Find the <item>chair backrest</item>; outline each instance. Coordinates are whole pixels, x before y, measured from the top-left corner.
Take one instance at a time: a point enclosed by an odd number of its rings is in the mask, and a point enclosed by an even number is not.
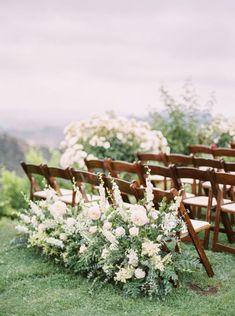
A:
[[[69,181],[70,186],[72,189],[72,184],[71,180],[70,169],[68,168],[64,169],[56,167],[50,167],[45,164],[42,167],[43,170],[49,184],[59,195],[63,195],[61,191],[62,188],[61,187],[58,182],[59,179],[61,179]]]
[[[135,181],[132,182],[132,183],[128,181],[120,179],[121,178],[113,178],[105,176],[104,177],[104,181],[106,189],[107,192],[112,195],[113,191],[112,193],[113,181],[118,185],[116,186],[118,186],[122,196],[123,201],[127,203],[131,203],[130,196],[135,198],[135,202],[137,199],[135,193],[131,187],[131,184],[134,183],[138,186],[139,186],[139,183]],[[114,200],[114,198],[110,199],[113,200]]]
[[[131,180],[137,180],[132,176],[137,176],[138,178],[139,183],[143,185],[145,184],[145,179],[143,178],[143,174],[142,170],[143,166],[141,162],[136,162],[132,163],[121,161],[109,159],[105,159],[104,163],[106,168],[108,169],[110,173],[113,178],[121,178],[122,174],[129,175],[131,174]]]
[[[235,157],[235,149],[229,148],[224,148],[220,147],[222,148],[217,147],[219,148],[214,148],[213,150],[213,154],[214,158],[219,159],[217,158]]]
[[[194,166],[195,168],[199,168],[203,167],[212,168],[216,170],[222,170],[224,167],[222,161],[220,160],[208,158],[194,157],[193,162],[194,160]]]
[[[158,207],[161,201],[164,199],[168,202],[169,202],[173,201],[176,194],[176,190],[174,189],[168,190],[164,190],[157,188],[153,188],[153,202],[156,208],[157,207]],[[138,201],[144,198],[145,194],[145,188],[139,186],[138,183],[132,183],[131,185],[131,189],[132,189]]]
[[[168,166],[172,164],[180,166],[193,166],[193,156],[192,154],[188,155],[178,154],[166,154],[165,157],[166,165]]]
[[[163,153],[156,154],[152,153],[137,153],[138,160],[145,164],[145,163],[149,164],[150,162],[152,165],[152,162],[157,162],[161,164],[165,164],[165,154]]]
[[[235,172],[235,162],[227,162],[223,159],[220,160],[222,165],[225,172],[231,173]]]
[[[91,173],[86,171],[76,170],[73,168],[70,169],[70,175],[73,182],[74,180],[77,187],[81,193],[85,201],[88,202],[89,200],[88,196],[87,195],[87,189],[89,189],[85,187],[86,185],[87,184],[91,186],[90,191],[91,192],[93,192],[93,188],[96,187],[98,187],[102,181],[104,177],[104,175],[102,174],[97,174]]]
[[[142,171],[143,170],[144,170],[144,174],[143,175],[146,179],[148,170],[150,171],[150,175],[152,176],[157,175],[162,176],[166,178],[172,178],[172,172],[170,168],[169,167],[153,165],[151,164],[147,164],[149,165],[143,165]]]
[[[210,179],[212,187],[214,196],[217,197],[220,189],[220,185],[228,186],[232,186],[231,187],[230,191],[233,192],[233,188],[235,185],[235,175],[233,174],[228,173],[224,172],[216,172],[212,169],[211,171],[210,169],[211,181]]]
[[[198,180],[202,182],[210,181],[211,179],[210,173],[209,170],[201,170],[196,168],[188,167],[178,167],[174,165],[170,166],[170,168],[172,171],[174,186],[177,190],[181,190],[183,189],[183,185],[181,181],[182,178],[186,178],[191,179]]]
[[[198,155],[204,154],[205,155],[209,155],[213,156],[213,148],[217,147],[215,146],[217,145],[205,146],[207,145],[203,145],[197,144],[199,145],[188,145],[188,149],[191,154]]]
[[[231,143],[230,146],[232,149],[235,149],[235,143]]]
[[[100,159],[95,159],[89,160],[85,158],[84,161],[86,166],[88,170],[88,172],[95,173],[105,173],[106,169],[104,162],[104,160]]]
[[[33,193],[41,190],[40,185],[35,177],[35,175],[41,176],[42,177],[47,180],[45,173],[42,167],[42,164],[38,165],[32,164],[28,164],[22,161],[21,163],[20,163],[24,171],[30,182],[30,199],[33,199]]]

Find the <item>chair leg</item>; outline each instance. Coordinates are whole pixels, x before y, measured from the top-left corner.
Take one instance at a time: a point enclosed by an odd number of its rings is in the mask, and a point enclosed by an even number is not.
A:
[[[225,227],[227,236],[229,243],[233,243],[234,242],[233,231],[229,217],[227,213],[223,212],[221,212],[221,216],[224,227]]]
[[[207,257],[203,247],[201,244],[199,239],[194,229],[190,219],[186,211],[182,202],[181,203],[180,208],[180,212],[187,226],[189,234],[192,240],[196,250],[205,269],[209,277],[213,277],[214,275],[214,273],[210,263],[208,257]]]

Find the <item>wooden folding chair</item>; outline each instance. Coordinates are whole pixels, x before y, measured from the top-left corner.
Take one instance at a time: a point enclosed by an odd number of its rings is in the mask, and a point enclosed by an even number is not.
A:
[[[183,185],[180,179],[183,178],[192,178],[201,182],[211,181],[211,175],[209,170],[200,170],[195,168],[181,167],[171,166],[172,171],[174,178],[174,187],[179,191],[183,189]],[[206,209],[206,221],[210,223],[211,221],[211,214],[212,210],[215,210],[217,203],[216,198],[214,197],[216,193],[211,191],[215,188],[209,189],[208,196],[203,195],[199,195],[192,197],[187,198],[187,197],[183,198],[183,202],[185,206],[189,208],[198,207]],[[204,247],[208,249],[209,239],[209,230],[205,231],[204,243]],[[228,199],[223,199],[223,204],[232,202]],[[192,214],[192,212],[189,214],[194,218],[196,214]]]
[[[132,204],[132,202],[136,203],[137,201],[136,196],[131,187],[132,182],[133,183],[136,183],[137,187],[140,184],[136,181],[131,182],[117,178],[113,178],[106,176],[104,176],[104,183],[106,190],[106,191],[108,194],[109,201],[114,205],[115,204],[114,202],[115,200],[113,196],[113,183],[114,181],[117,185],[120,191],[124,204]],[[123,197],[127,197],[128,198],[123,198]]]
[[[213,157],[213,148],[214,148],[217,146],[214,144],[210,146],[208,146],[199,144],[197,145],[188,145],[188,147],[189,153],[193,154],[195,156],[206,156]]]
[[[45,184],[49,184],[46,177],[41,164],[39,165],[32,164],[28,164],[22,161],[21,163],[20,163],[25,173],[29,180],[30,184],[30,200],[39,199],[46,199],[46,193],[42,189],[37,178],[38,176],[43,180],[41,181],[46,180],[45,183]]]
[[[227,234],[228,240],[231,244],[235,241],[234,236],[235,232],[233,231],[232,226],[228,214],[235,215],[235,204],[231,199],[229,204],[223,204],[223,192],[219,185],[222,185],[234,187],[235,185],[235,175],[221,172],[216,172],[213,170],[211,170],[212,178],[212,185],[214,193],[216,197],[217,203],[216,209],[215,220],[214,234],[212,244],[212,249],[215,251],[226,251],[235,254],[235,248],[221,244],[219,241],[219,232],[224,232]],[[221,230],[220,226],[221,220],[225,230]]]
[[[103,174],[107,173],[107,170],[104,163],[104,160],[100,159],[95,159],[89,160],[85,158],[84,161],[87,168],[88,172],[95,173],[103,173]]]
[[[75,185],[82,195],[83,198],[86,203],[96,201],[100,200],[100,196],[94,194],[93,189],[95,187],[97,188],[101,183],[103,180],[104,175],[102,174],[96,174],[71,168],[70,171],[71,179],[75,181]]]
[[[180,236],[183,241],[185,237],[189,236],[193,243],[196,250],[205,269],[209,277],[213,277],[214,273],[210,263],[207,257],[203,247],[197,235],[197,233],[204,231],[208,231],[210,228],[210,223],[205,221],[191,220],[188,215],[188,214],[182,201],[181,201],[179,209],[178,208],[179,215],[185,223],[187,227],[187,231],[183,231]],[[173,201],[176,196],[178,196],[178,193],[176,189],[172,189],[169,191],[164,191],[160,189],[154,188],[153,191],[154,198],[153,201],[156,208],[162,200],[164,198],[169,202]],[[135,193],[137,199],[139,200],[143,198],[145,193],[144,189],[139,187],[135,183],[131,185],[131,187]],[[181,191],[179,195],[183,195],[183,191]]]
[[[215,159],[224,158],[226,161],[229,158],[234,158],[233,160],[235,160],[235,153],[235,149],[229,148],[214,148],[213,151],[213,155]]]
[[[165,166],[166,164],[165,158],[165,154],[163,153],[156,154],[152,153],[137,153],[138,160],[143,164],[148,164],[160,166]],[[169,179],[159,174],[152,174],[151,177],[152,182],[154,186],[158,187],[160,185],[161,187],[163,183],[163,186],[164,190],[167,190],[167,186]]]
[[[224,166],[221,160],[214,159],[208,158],[194,157],[193,160],[194,167],[199,169],[202,170],[206,170],[210,168],[214,169],[216,171],[222,171],[224,168]],[[211,187],[211,182],[209,181],[207,181],[202,183],[202,187],[206,190],[210,189]],[[199,195],[200,194],[203,192],[199,191]],[[200,188],[201,190],[201,185]]]
[[[44,173],[50,186],[56,191],[58,195],[60,200],[69,205],[74,206],[79,202],[76,197],[76,193],[73,187],[73,181],[72,183],[71,178],[70,169],[68,168],[64,169],[55,167],[50,167],[45,164],[45,165],[42,166]],[[63,184],[67,183],[70,188],[71,189],[63,188],[60,182],[64,182]]]
[[[104,161],[106,167],[109,171],[111,176],[114,178],[118,178],[129,181],[129,182],[134,181],[138,181],[140,184],[145,185],[145,180],[143,176],[142,167],[143,167],[141,163],[142,162],[136,162],[132,163],[121,161],[113,160],[109,158]],[[123,193],[122,196],[123,200],[127,203],[130,203],[129,199],[127,195]]]

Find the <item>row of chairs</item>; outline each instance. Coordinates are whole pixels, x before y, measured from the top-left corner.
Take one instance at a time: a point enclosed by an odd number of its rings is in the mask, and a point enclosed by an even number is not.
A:
[[[193,208],[198,207],[206,209],[206,221],[210,223],[213,209],[216,219],[215,224],[213,244],[212,246],[213,250],[225,250],[218,242],[218,235],[220,231],[226,233],[229,242],[234,242],[234,235],[232,228],[231,221],[228,214],[235,214],[235,206],[233,198],[233,187],[235,184],[235,176],[224,173],[212,171],[207,171],[194,168],[172,166],[168,167],[152,165],[148,165],[148,170],[150,168],[152,176],[157,175],[171,180],[171,186],[178,190],[184,190],[184,184],[182,180],[193,180],[194,185],[201,183],[210,182],[211,186],[208,192],[208,196],[197,194],[196,190],[193,190],[194,194],[188,195],[184,194],[184,205],[188,208],[192,208],[190,215],[194,219]],[[60,196],[61,200],[68,204],[76,205],[76,194],[75,190],[67,190],[59,187],[56,177],[68,180],[72,183],[75,179],[76,184],[86,201],[91,200],[90,196],[86,193],[81,184],[85,182],[90,183],[93,187],[98,185],[99,181],[89,173],[88,179],[86,179],[87,174],[81,171],[77,171],[73,169],[64,169],[49,167],[46,165],[41,166],[29,165],[22,163],[22,166],[26,173],[31,183],[31,198],[45,198],[45,192],[40,190],[32,174],[35,173],[44,176],[48,184],[57,191]],[[145,185],[146,171],[146,167],[140,161],[132,164],[121,161],[110,161],[112,160],[103,161],[91,160],[93,161],[86,161],[89,171],[93,172],[98,163],[101,170],[104,164],[107,166],[107,161],[113,169],[115,173],[110,172],[114,178],[119,178],[119,171],[129,172],[140,176],[139,180],[139,184]],[[209,230],[205,233],[204,246],[208,248],[209,238]],[[125,190],[121,190],[124,201],[130,203],[129,197]],[[227,163],[232,168],[235,170],[235,163]],[[225,199],[224,194],[230,192],[229,198]],[[220,229],[220,218],[221,218],[224,228]],[[223,199],[218,201],[221,192],[223,192]],[[233,252],[230,248],[227,251]],[[221,214],[218,218],[218,213]]]
[[[85,198],[85,201],[89,202],[84,187],[82,189],[82,184],[89,184],[94,187],[99,185],[102,177],[102,180],[106,189],[107,195],[110,199],[110,194],[112,187],[113,178],[103,175],[71,169],[62,169],[50,167],[44,165],[36,166],[31,164],[21,163],[21,164],[27,175],[30,181],[32,189],[31,190],[31,198],[46,198],[43,195],[43,191],[37,191],[33,192],[35,188],[34,186],[36,182],[35,178],[33,176],[35,173],[45,177],[48,182],[60,195],[62,201],[67,202],[62,198],[70,196],[69,190],[61,189],[55,179],[61,177],[68,180],[73,181],[75,180],[76,185]],[[213,277],[214,273],[205,252],[202,244],[197,235],[198,232],[207,231],[211,228],[208,222],[193,220],[190,219],[183,203],[181,203],[179,209],[179,216],[181,216],[185,222],[188,230],[183,232],[179,238],[184,239],[188,237],[191,239],[209,277]],[[137,201],[144,197],[144,190],[142,185],[141,187],[137,181],[131,183],[121,179],[115,179],[116,184],[118,185],[121,192],[127,196],[130,196]],[[169,191],[164,191],[160,189],[154,188],[153,192],[154,194],[154,202],[156,206],[159,205],[160,201],[164,198],[171,202],[178,194],[178,192],[175,188]],[[111,203],[115,200],[111,197],[110,201]],[[179,194],[184,195],[183,190]],[[76,204],[75,199],[72,203]],[[38,184],[37,187],[39,189]]]

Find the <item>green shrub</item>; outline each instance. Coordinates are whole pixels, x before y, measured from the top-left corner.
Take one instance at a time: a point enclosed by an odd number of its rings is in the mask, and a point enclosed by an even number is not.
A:
[[[0,171],[0,216],[7,216],[14,217],[15,212],[27,207],[27,203],[25,199],[24,194],[28,194],[29,190],[29,184],[27,179],[22,177],[17,176],[14,171],[9,171],[3,168]]]

